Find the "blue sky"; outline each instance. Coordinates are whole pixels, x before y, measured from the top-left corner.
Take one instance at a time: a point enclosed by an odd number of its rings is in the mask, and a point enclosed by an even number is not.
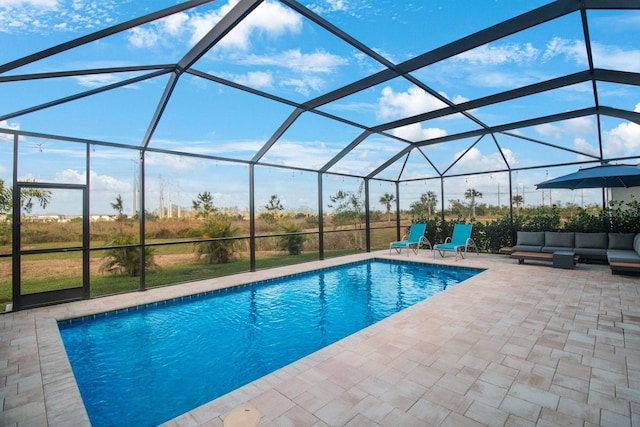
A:
[[[192,68],[272,95],[301,103],[380,71],[383,66],[279,2],[264,1],[249,17],[197,62]],[[322,0],[301,3],[393,63],[399,63],[540,6],[547,1],[481,0],[471,2]],[[588,69],[580,15],[574,13],[431,65],[411,73],[443,97],[456,104]],[[249,161],[293,111],[293,107],[190,75],[182,75],[149,146]],[[598,153],[596,117],[586,117],[513,130],[513,135],[499,135],[500,152],[491,138],[461,140],[421,148],[380,173],[379,178],[422,179],[447,174],[504,170],[506,160],[513,169],[583,161]],[[0,65],[56,45],[177,3],[164,0],[0,0]],[[189,10],[9,71],[6,75],[176,62],[237,2],[222,0]],[[0,121],[0,127],[134,145],[140,144],[168,79],[165,75],[82,99]],[[189,207],[199,192],[210,191],[217,206],[248,208],[248,166],[152,152],[146,160],[148,193],[147,206],[152,209],[171,203]],[[312,113],[303,113],[263,157],[264,162],[308,169],[320,168],[362,133],[362,129]],[[444,107],[443,102],[400,77],[319,107],[320,111],[370,127]],[[640,12],[619,10],[587,11],[595,67],[640,73]],[[21,141],[19,178],[50,182],[79,183],[87,177],[82,145],[27,137]],[[0,116],[143,74],[130,72],[0,83]],[[593,106],[594,98],[590,82],[470,111],[477,119],[491,126]],[[120,193],[131,210],[135,192],[136,152],[100,146],[91,147],[92,212],[111,213],[109,203]],[[261,208],[275,192],[287,208],[317,209],[317,176],[313,173],[258,167],[256,171],[256,205]],[[544,193],[533,190],[537,182],[577,170],[575,166],[524,170],[513,175],[514,193],[524,192],[527,205],[554,202],[588,203],[600,200],[600,191]],[[338,173],[367,174],[407,146],[407,142],[373,134],[329,170]],[[463,198],[467,187],[483,192],[482,202],[505,205],[508,200],[508,174],[498,172],[445,180],[445,201]],[[640,156],[640,125],[624,120],[604,117],[601,122],[605,158]],[[420,141],[477,129],[477,123],[457,114],[388,131],[406,141]],[[635,86],[598,82],[599,104],[640,113],[640,89]],[[401,183],[403,208],[427,191],[441,192],[438,180]],[[325,204],[338,189],[356,191],[359,181],[335,175],[324,181]],[[0,178],[11,182],[11,146],[0,133]],[[384,192],[395,192],[394,184],[372,181],[372,208],[383,208],[377,201]],[[48,210],[66,213],[71,203],[62,194]]]

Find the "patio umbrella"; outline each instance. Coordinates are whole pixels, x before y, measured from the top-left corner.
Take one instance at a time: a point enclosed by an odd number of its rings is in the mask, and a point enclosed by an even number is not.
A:
[[[537,184],[535,189],[569,189],[573,190],[577,189],[594,188],[629,187],[640,186],[640,167],[631,165],[614,165],[605,164],[587,168],[582,168],[577,172],[562,176]]]

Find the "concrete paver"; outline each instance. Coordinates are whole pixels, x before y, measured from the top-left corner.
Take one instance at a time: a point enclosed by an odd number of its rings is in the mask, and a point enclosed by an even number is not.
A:
[[[640,277],[612,275],[607,265],[578,264],[575,270],[563,270],[530,263],[521,265],[505,256],[483,254],[456,261],[453,256],[434,259],[429,250],[408,258],[413,261],[485,268],[483,273],[243,387],[164,424],[168,426],[222,426],[226,414],[239,407],[255,407],[262,415],[260,426],[307,425],[311,426],[490,425],[518,426],[549,425],[637,425],[640,420]],[[408,259],[382,251],[154,289],[140,293],[119,295],[0,315],[0,425],[81,426],[90,424],[62,344],[56,321],[162,300],[371,257]]]

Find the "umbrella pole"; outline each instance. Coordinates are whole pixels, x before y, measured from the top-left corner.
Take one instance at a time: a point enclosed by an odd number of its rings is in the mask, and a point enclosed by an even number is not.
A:
[[[606,200],[606,190],[603,186],[602,191],[602,208],[603,216],[602,214],[603,219],[603,223],[604,231],[608,232],[609,231],[609,224],[607,220],[608,214],[607,216],[606,209],[606,205],[607,207]]]

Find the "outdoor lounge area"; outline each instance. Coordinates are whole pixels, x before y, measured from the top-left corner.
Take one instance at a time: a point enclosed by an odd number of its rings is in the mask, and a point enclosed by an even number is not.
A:
[[[473,425],[592,425],[611,426],[636,425],[640,416],[640,285],[638,277],[611,275],[607,265],[581,264],[573,271],[524,264],[516,267],[506,255],[483,255],[459,259],[438,257],[437,263],[486,268],[484,272],[465,282],[165,424],[169,426],[222,426],[225,416],[237,408],[251,408],[261,413],[260,425],[363,425],[400,426],[431,425],[450,426]],[[88,420],[67,360],[55,320],[121,308],[133,303],[126,294],[1,315],[0,348],[4,389],[0,425],[89,426]],[[384,251],[347,257],[150,290],[136,295],[136,304],[177,296],[369,257],[399,258]],[[421,250],[411,261],[434,262],[430,250]]]
[[[508,253],[512,257],[518,259],[521,264],[524,260],[543,261],[554,261],[554,267],[557,260],[556,254],[565,253],[569,255],[572,265],[579,261],[586,262],[608,263],[613,273],[622,271],[629,272],[640,272],[640,233],[610,233],[556,232],[528,232],[518,231],[516,245],[508,248],[503,248],[503,253]]]
[[[557,0],[503,1],[443,2],[248,0],[108,0],[0,1],[0,55],[0,426],[90,426],[89,416],[57,323],[173,300],[252,283],[373,258],[444,266],[438,277],[443,291],[163,424],[167,426],[236,427],[243,414],[263,426],[640,426],[640,3],[636,0]],[[159,342],[130,333],[135,345],[120,353],[129,357]],[[448,271],[467,268],[483,270],[460,284],[449,283]],[[183,399],[184,382],[160,375],[154,378]],[[277,297],[292,294],[288,288],[265,302],[268,310],[289,318]],[[242,354],[233,351],[192,352],[190,360],[212,360],[211,354]],[[405,296],[399,279],[380,292]],[[308,323],[325,328],[325,305]],[[353,317],[355,296],[337,310]],[[328,282],[311,293],[324,305]],[[237,333],[242,342],[257,343],[255,335]],[[125,398],[114,410],[136,406]],[[287,348],[288,340],[279,338],[274,347]],[[251,327],[259,316],[241,318]],[[198,340],[212,335],[196,329]],[[214,311],[236,313],[227,305]],[[110,348],[121,349],[122,336]],[[365,292],[364,307],[374,298]],[[267,365],[260,357],[250,364]]]

